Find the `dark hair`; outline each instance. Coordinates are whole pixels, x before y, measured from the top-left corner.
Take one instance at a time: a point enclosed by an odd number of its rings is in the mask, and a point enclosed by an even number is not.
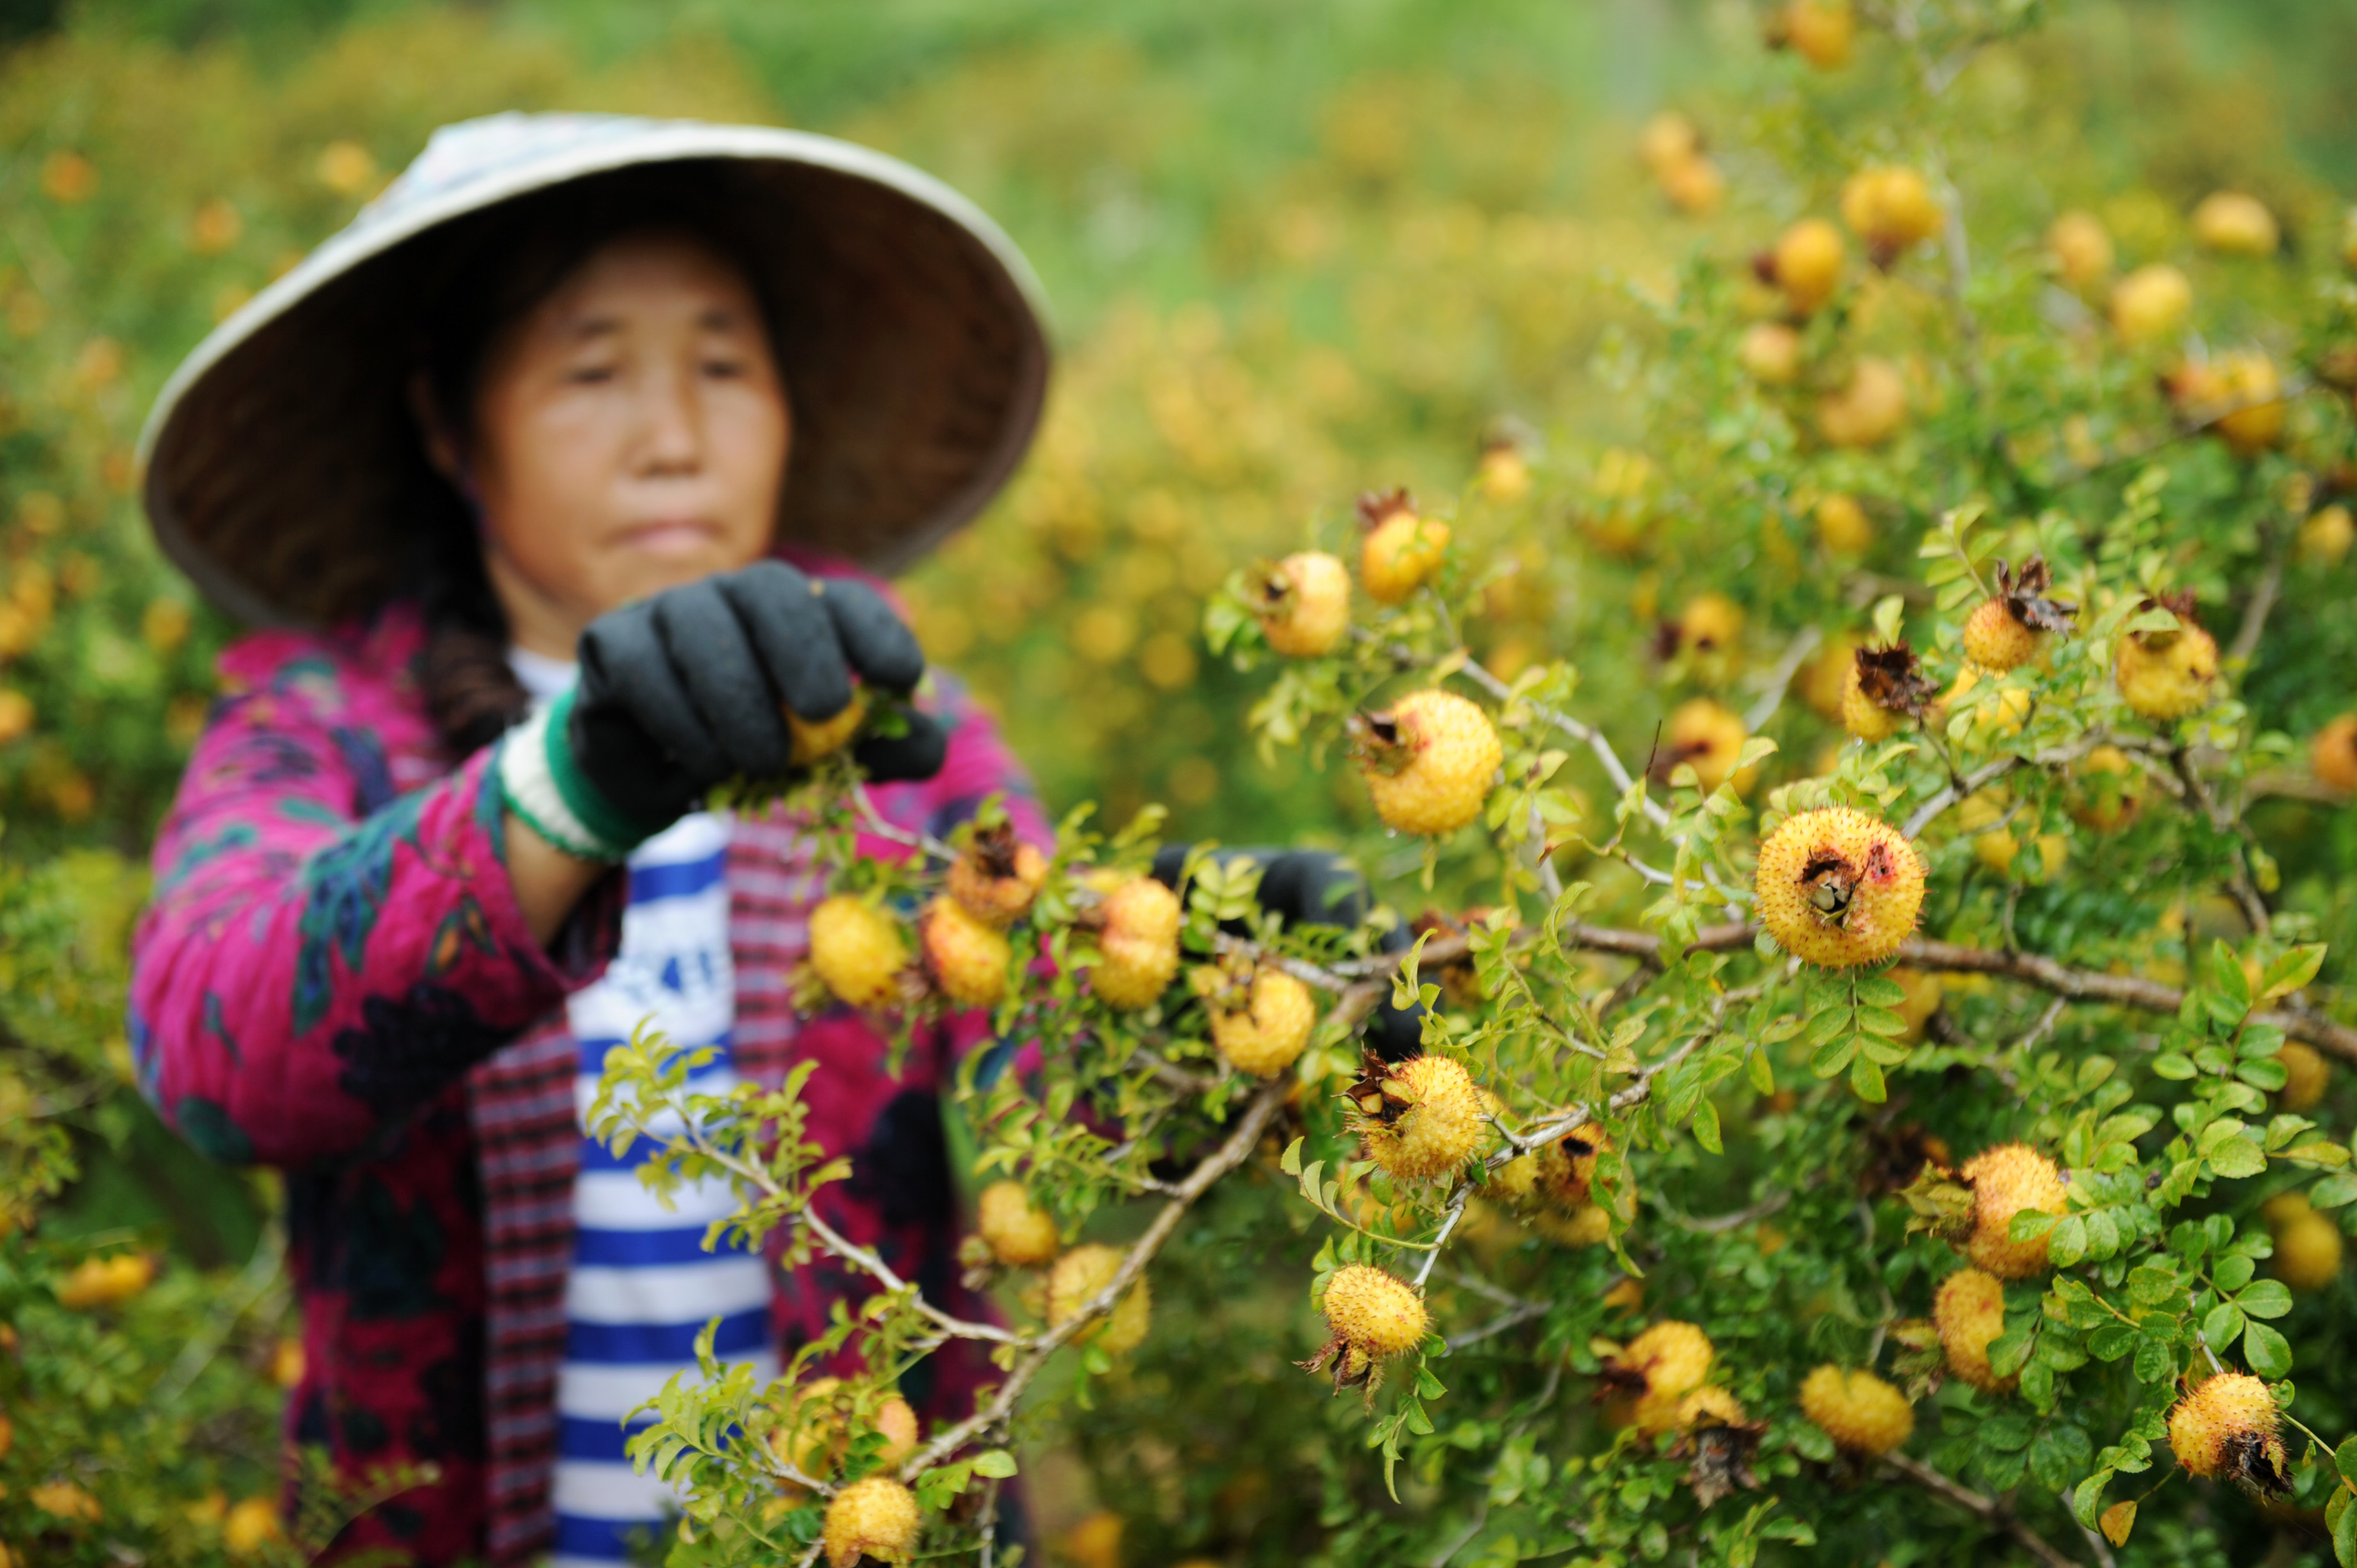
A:
[[[651,231],[683,231],[737,264],[753,291],[775,352],[778,313],[747,245],[726,220],[716,177],[690,164],[622,170],[509,201],[457,224],[428,264],[414,360],[436,415],[462,446],[469,439],[484,360],[501,331],[539,306],[597,250],[623,235]],[[527,714],[531,700],[507,661],[510,628],[485,567],[477,507],[443,477],[428,469],[410,510],[419,526],[414,590],[428,633],[419,677],[428,714],[448,750],[462,756],[486,746]]]

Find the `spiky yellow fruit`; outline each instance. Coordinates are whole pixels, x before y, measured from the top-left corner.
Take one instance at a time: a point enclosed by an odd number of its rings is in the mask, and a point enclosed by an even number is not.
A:
[[[147,1253],[125,1253],[107,1258],[90,1257],[80,1262],[55,1288],[60,1305],[71,1310],[116,1305],[140,1294],[152,1283],[156,1273],[156,1258]]]
[[[1875,539],[1874,526],[1865,510],[1854,497],[1836,492],[1820,499],[1812,512],[1819,541],[1827,551],[1839,555],[1860,555],[1871,547]]]
[[[1440,689],[1426,689],[1402,697],[1386,712],[1360,715],[1358,761],[1379,818],[1395,832],[1437,836],[1455,832],[1480,815],[1502,760],[1502,746],[1485,712],[1469,700]]]
[[[966,1007],[992,1007],[1005,996],[1012,948],[1005,933],[973,916],[960,901],[942,897],[929,906],[922,923],[921,940],[926,963],[942,993],[952,1002]]]
[[[283,1542],[285,1538],[275,1498],[268,1497],[253,1497],[242,1499],[227,1509],[222,1523],[223,1548],[233,1557],[247,1557],[260,1552],[264,1547]]]
[[[1966,799],[1958,809],[1958,827],[1970,837],[1976,859],[1986,868],[1998,875],[2012,876],[2022,843],[2006,823],[2008,809],[2000,796],[1986,791]],[[2068,859],[2068,840],[2058,834],[2040,834],[2036,841],[2040,857],[2040,873],[2049,878],[2058,875]]]
[[[778,1405],[788,1420],[770,1434],[771,1448],[806,1476],[823,1480],[840,1466],[850,1450],[852,1440],[847,1411],[836,1405],[842,1380],[825,1376],[782,1398]],[[886,1465],[896,1465],[915,1452],[920,1437],[918,1417],[905,1399],[893,1393],[875,1407],[868,1421],[885,1441],[877,1454]]]
[[[2238,1478],[2275,1489],[2285,1474],[2287,1456],[2279,1436],[2280,1414],[2271,1393],[2262,1380],[2245,1373],[2229,1372],[2215,1374],[2185,1395],[2170,1412],[2168,1429],[2170,1446],[2179,1463],[2195,1477]]]
[[[2118,747],[2104,746],[2094,748],[2072,768],[2075,787],[2071,811],[2075,821],[2099,832],[2118,832],[2133,822],[2140,811],[2143,783],[2131,757]]]
[[[91,1523],[101,1522],[103,1518],[103,1508],[90,1492],[70,1482],[52,1481],[33,1486],[27,1489],[26,1497],[36,1509],[57,1518]]]
[[[2341,1230],[2330,1218],[2312,1210],[2293,1217],[2274,1230],[2275,1253],[2269,1267],[2275,1277],[2295,1292],[2310,1293],[2328,1289],[2339,1279],[2345,1248]]]
[[[1770,281],[1782,290],[1795,314],[1809,315],[1827,301],[1839,285],[1846,250],[1837,230],[1824,219],[1812,217],[1796,221],[1781,234],[1768,257],[1766,271]]]
[[[1060,1250],[1060,1236],[1052,1218],[1033,1205],[1024,1186],[1013,1179],[1000,1179],[985,1187],[978,1197],[978,1231],[998,1262],[1010,1266],[1034,1266],[1052,1261]]]
[[[823,1542],[831,1568],[851,1568],[865,1557],[888,1563],[907,1563],[914,1552],[921,1520],[920,1509],[913,1491],[888,1476],[873,1475],[843,1488],[830,1502],[823,1520]]]
[[[2014,1215],[2029,1209],[2061,1217],[2068,1208],[2065,1189],[2056,1163],[2029,1145],[2014,1142],[1984,1150],[1962,1165],[1959,1175],[1974,1192],[1973,1228],[1964,1249],[1972,1263],[2000,1279],[2021,1279],[2042,1272],[2049,1266],[2050,1232],[2029,1240],[2015,1241],[2009,1238]]]
[[[1741,606],[1722,593],[1708,590],[1691,598],[1679,612],[1674,624],[1680,651],[1718,651],[1734,648],[1739,641],[1747,617]]]
[[[1941,233],[1945,216],[1921,173],[1905,166],[1881,166],[1861,170],[1846,181],[1839,202],[1844,221],[1865,242],[1878,261],[1887,262],[1910,247]]]
[[[1125,1257],[1116,1248],[1094,1243],[1077,1246],[1059,1259],[1049,1276],[1048,1293],[1049,1325],[1059,1326],[1077,1316],[1082,1307],[1114,1282]],[[1120,1354],[1134,1348],[1145,1339],[1151,1322],[1151,1298],[1147,1281],[1142,1274],[1105,1317],[1081,1330],[1072,1339],[1075,1344],[1097,1343],[1109,1353]]]
[[[1829,446],[1862,449],[1878,446],[1894,436],[1905,421],[1908,402],[1905,382],[1898,368],[1887,360],[1867,356],[1857,362],[1847,383],[1820,399],[1815,415],[1818,434]]]
[[[2106,228],[2093,214],[2074,209],[2060,215],[2048,231],[2046,242],[2058,272],[2069,286],[2083,293],[2090,291],[2108,278],[2114,266],[2114,246]]]
[[[1271,965],[1256,970],[1246,985],[1223,984],[1213,969],[1197,972],[1213,978],[1205,988],[1212,1041],[1219,1051],[1237,1070],[1258,1077],[1273,1077],[1292,1066],[1306,1047],[1317,1020],[1317,1005],[1307,985],[1287,972]]]
[[[1150,877],[1139,877],[1123,884],[1105,898],[1101,909],[1104,923],[1099,944],[1102,957],[1092,972],[1092,990],[1106,1004],[1126,1010],[1142,1009],[1158,1000],[1177,973],[1179,961],[1178,937],[1183,913],[1175,892]]]
[[[1751,324],[1739,338],[1737,349],[1738,361],[1748,374],[1762,384],[1776,386],[1790,385],[1798,379],[1801,367],[1802,338],[1797,330],[1786,323],[1764,321]]]
[[[1532,1230],[1559,1246],[1577,1249],[1600,1245],[1609,1238],[1610,1216],[1602,1207],[1588,1202],[1566,1214],[1552,1209],[1542,1209],[1529,1216],[1527,1222]]]
[[[1856,21],[1848,0],[1790,0],[1770,23],[1768,34],[1771,47],[1789,47],[1819,70],[1835,70],[1848,62],[1855,44]]]
[[[1674,710],[1664,728],[1660,765],[1664,774],[1681,762],[1693,767],[1700,788],[1707,794],[1733,777],[1747,734],[1741,716],[1710,697],[1695,697]],[[1737,780],[1740,789],[1749,775]]]
[[[867,715],[867,701],[864,692],[855,691],[849,703],[834,717],[820,721],[809,721],[789,709],[787,714],[791,742],[791,761],[793,767],[806,767],[840,750],[857,735]]]
[[[1040,850],[1017,839],[1011,828],[1003,825],[976,834],[972,843],[952,863],[946,880],[946,890],[970,915],[994,927],[1005,928],[1027,914],[1046,879],[1049,863]]]
[[[872,1006],[888,999],[893,993],[899,974],[907,965],[909,955],[897,921],[875,904],[853,895],[836,894],[823,900],[812,913],[808,922],[811,964],[829,991],[840,1000],[855,1006]]]
[[[1361,544],[1361,580],[1370,597],[1387,605],[1402,603],[1436,574],[1445,559],[1452,532],[1448,523],[1403,509],[1385,511],[1368,531]]]
[[[2115,330],[2123,340],[2133,345],[2149,342],[2172,334],[2184,322],[2192,303],[2191,286],[2181,271],[2165,263],[2151,263],[2128,274],[2115,285],[2110,301],[2110,315]]]
[[[1848,808],[1824,808],[1794,814],[1778,826],[1760,847],[1755,880],[1756,908],[1763,924],[1786,950],[1824,968],[1877,963],[1891,955],[1915,928],[1924,895],[1924,865],[1916,849],[1895,828],[1867,813]]]
[[[1996,1377],[1989,1362],[1988,1346],[2004,1332],[2004,1299],[2002,1283],[1996,1276],[1976,1268],[1962,1268],[1941,1283],[1934,1297],[1932,1315],[1950,1373],[1975,1388],[1991,1392],[2008,1392],[2017,1385],[2017,1376]]]
[[[2286,1082],[2278,1095],[2282,1110],[2303,1113],[2320,1103],[2330,1085],[2330,1069],[2322,1055],[2301,1042],[2288,1042],[2281,1048],[2276,1058],[2287,1073]]]
[[[2212,698],[2219,668],[2217,645],[2210,633],[2181,613],[2175,629],[2129,634],[2119,639],[2115,661],[2115,681],[2126,705],[2139,715],[2160,723],[2179,719],[2208,706]]]
[[[2190,223],[2195,239],[2205,248],[2223,253],[2260,257],[2272,256],[2280,246],[2280,231],[2275,217],[2260,200],[2241,191],[2221,190],[2205,197],[2195,208]]]
[[[1351,1090],[1353,1122],[1364,1131],[1369,1157],[1390,1175],[1402,1179],[1425,1179],[1454,1174],[1477,1149],[1482,1134],[1481,1109],[1477,1090],[1465,1069],[1452,1058],[1428,1055],[1415,1057],[1370,1074]]]
[[[1304,552],[1289,555],[1262,575],[1255,609],[1267,642],[1279,652],[1293,657],[1319,657],[1331,651],[1340,641],[1349,625],[1350,578],[1339,558],[1322,552]]]
[[[1377,1361],[1412,1350],[1425,1337],[1429,1318],[1421,1297],[1411,1284],[1379,1268],[1353,1264],[1337,1271],[1328,1281],[1322,1305],[1331,1334],[1351,1351]]]
[[[1846,673],[1839,713],[1845,728],[1851,736],[1871,743],[1891,738],[1910,722],[1910,716],[1872,702],[1864,687],[1864,672],[1854,658]]]
[[[2234,453],[2247,458],[2276,446],[2282,438],[2287,413],[2279,374],[2268,355],[2255,349],[2239,349],[2221,355],[2212,361],[2182,364],[2168,377],[2168,390],[2182,418],[2190,422],[2206,422]]]
[[[1746,1423],[1746,1412],[1740,1402],[1725,1389],[1713,1385],[1705,1385],[1685,1394],[1679,1402],[1677,1418],[1680,1427],[1738,1426]]]
[[[1715,1346],[1703,1330],[1692,1323],[1664,1319],[1652,1325],[1630,1340],[1620,1350],[1612,1364],[1611,1377],[1631,1386],[1641,1381],[1646,1393],[1676,1399],[1701,1385],[1715,1357]]]
[[[2357,791],[2357,714],[2344,714],[2334,718],[2319,728],[2310,742],[2309,757],[2312,770],[2319,781],[2337,790]]]
[[[1969,660],[1995,673],[2007,672],[2030,660],[2038,652],[2040,634],[2023,623],[2001,597],[1984,601],[1968,618],[1963,632],[1963,648]]]
[[[1900,1390],[1866,1369],[1844,1369],[1828,1362],[1812,1370],[1803,1382],[1799,1399],[1804,1415],[1846,1451],[1868,1457],[1889,1453],[1902,1445],[1914,1429],[1911,1406]]]
[[[1681,211],[1700,216],[1715,212],[1724,199],[1726,178],[1711,158],[1696,155],[1664,168],[1659,177],[1660,187],[1670,203]]]

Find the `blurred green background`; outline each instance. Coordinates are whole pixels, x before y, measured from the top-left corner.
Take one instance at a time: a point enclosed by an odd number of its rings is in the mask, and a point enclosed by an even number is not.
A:
[[[144,888],[143,854],[212,693],[212,658],[231,632],[152,551],[137,508],[133,442],[156,388],[210,328],[343,222],[447,121],[507,109],[594,109],[794,124],[867,142],[946,177],[994,213],[1035,260],[1054,303],[1062,364],[1041,446],[1002,503],[906,585],[928,648],[996,711],[1054,810],[1095,798],[1114,820],[1153,799],[1173,806],[1175,834],[1267,842],[1360,822],[1360,791],[1256,758],[1243,717],[1262,686],[1209,660],[1198,630],[1203,595],[1254,558],[1344,535],[1355,495],[1397,485],[1453,496],[1494,432],[1519,432],[1537,467],[1637,435],[1599,372],[1697,245],[1737,255],[1825,193],[1792,189],[1743,151],[1775,81],[1803,68],[1758,47],[1762,9],[1742,0],[946,0],[415,3],[405,0],[0,0],[0,1050],[39,1088],[96,1083],[64,1119],[0,1105],[0,1159],[22,1165],[67,1126],[86,1173],[42,1219],[50,1234],[139,1233],[206,1268],[243,1261],[271,1202],[267,1183],[205,1165],[167,1136],[121,1084],[123,942]],[[2126,246],[2170,236],[2193,200],[2223,185],[2255,190],[2312,250],[2357,184],[2346,84],[2357,77],[2357,32],[2345,0],[2107,0],[2057,8],[2061,25],[2026,51],[2072,62],[2044,133],[2068,157],[2019,170],[2030,212],[2096,191],[2145,191],[2147,206],[2112,217]],[[1700,120],[1730,179],[1725,209],[1700,220],[1672,210],[1633,156],[1639,124],[1667,105]],[[1620,573],[1602,609],[1652,619],[1663,585]],[[1573,535],[1568,513],[1544,513],[1546,532],[1516,542],[1533,564]],[[1604,667],[1590,688],[1608,713],[1645,671]],[[2298,704],[2344,696],[2284,692],[2268,722],[2313,724]],[[1868,92],[1880,59],[1865,49],[1847,78]],[[1814,150],[1843,167],[1876,156],[1865,146]]]

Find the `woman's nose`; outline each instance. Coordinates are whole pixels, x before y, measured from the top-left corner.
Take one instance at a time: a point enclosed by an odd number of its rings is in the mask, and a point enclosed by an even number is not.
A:
[[[700,469],[705,456],[704,424],[694,376],[685,370],[673,367],[649,375],[642,384],[640,401],[639,468],[649,473],[674,473]]]

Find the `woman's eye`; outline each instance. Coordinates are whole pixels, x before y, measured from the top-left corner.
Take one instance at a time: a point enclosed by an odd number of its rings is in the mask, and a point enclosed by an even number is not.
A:
[[[736,379],[747,373],[747,361],[741,358],[732,357],[721,357],[705,360],[703,371],[707,375],[718,379]]]
[[[572,367],[566,371],[565,379],[569,385],[594,385],[606,383],[613,380],[616,373],[611,366],[601,364],[585,364]]]

